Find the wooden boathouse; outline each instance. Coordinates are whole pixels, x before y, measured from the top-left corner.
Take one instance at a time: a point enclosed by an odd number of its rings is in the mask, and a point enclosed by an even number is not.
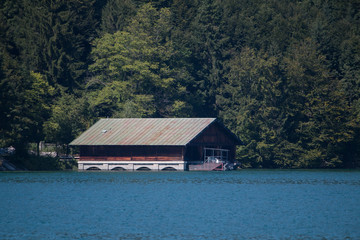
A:
[[[79,146],[80,156],[78,162],[78,170],[85,170],[135,171],[146,170],[159,171],[166,170],[175,170],[179,171],[190,170],[223,170],[232,167],[234,162],[236,146],[242,143],[234,134],[214,118],[145,118],[111,119],[102,119],[97,122],[77,138],[69,144],[72,146]]]

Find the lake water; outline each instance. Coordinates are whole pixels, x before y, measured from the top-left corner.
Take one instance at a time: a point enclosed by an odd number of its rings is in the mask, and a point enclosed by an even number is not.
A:
[[[0,239],[178,239],[360,239],[360,171],[272,170],[242,170],[229,172],[80,172],[44,172],[0,173],[0,199],[1,203],[0,218]]]

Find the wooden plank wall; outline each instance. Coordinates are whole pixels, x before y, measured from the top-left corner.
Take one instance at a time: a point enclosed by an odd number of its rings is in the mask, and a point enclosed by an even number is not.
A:
[[[235,158],[236,140],[226,131],[222,127],[215,123],[206,128],[203,132],[189,143],[186,147],[184,146],[80,146],[80,161],[90,160],[113,161],[177,161],[181,160],[192,161],[203,161],[203,147],[214,148],[221,148],[230,150],[230,161]],[[184,156],[185,152],[187,156]]]
[[[189,143],[192,145],[199,145],[224,146],[234,146],[237,144],[236,143],[230,135],[216,124],[211,124],[205,131]]]
[[[187,149],[186,157],[185,157],[187,161],[196,161],[203,160],[203,151],[204,147],[211,148],[219,148],[226,149],[230,150],[229,159],[231,161],[235,160],[236,148],[236,144],[237,144],[234,140],[232,136],[230,136],[228,132],[224,131],[223,128],[216,124],[212,124],[201,134],[192,141],[190,143]]]
[[[183,160],[183,147],[163,146],[80,146],[80,161],[176,161]]]

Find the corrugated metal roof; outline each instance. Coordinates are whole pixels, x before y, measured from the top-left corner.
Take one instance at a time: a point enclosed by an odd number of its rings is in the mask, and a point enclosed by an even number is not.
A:
[[[72,145],[155,145],[159,146],[163,145],[170,146],[185,146],[208,126],[217,119],[213,118],[145,118],[141,119],[137,118],[125,118],[123,119],[102,119],[97,122],[77,138],[69,144]]]

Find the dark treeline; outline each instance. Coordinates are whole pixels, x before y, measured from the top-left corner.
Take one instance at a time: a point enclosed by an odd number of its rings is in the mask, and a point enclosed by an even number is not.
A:
[[[1,0],[0,8],[0,146],[15,146],[18,153],[26,152],[27,143],[44,141],[61,144],[67,144],[101,117],[217,117],[239,137],[245,145],[239,147],[237,157],[241,162],[253,167],[304,168],[333,167],[359,167],[360,160],[360,0],[352,0],[159,0]]]

